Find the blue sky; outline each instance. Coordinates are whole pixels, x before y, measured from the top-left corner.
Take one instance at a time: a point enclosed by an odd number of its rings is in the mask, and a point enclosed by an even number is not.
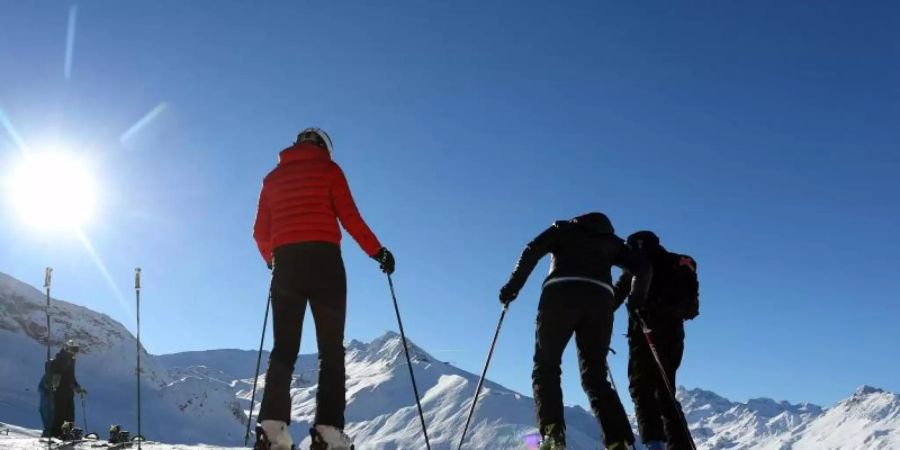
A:
[[[260,182],[298,130],[314,124],[327,128],[365,219],[397,257],[396,285],[408,335],[436,356],[478,373],[499,313],[497,295],[524,244],[553,221],[596,209],[608,213],[623,236],[642,227],[654,229],[671,250],[692,254],[700,263],[702,315],[690,324],[680,384],[706,388],[740,401],[759,396],[831,404],[864,383],[899,391],[897,348],[900,280],[894,270],[898,252],[900,141],[900,8],[894,3],[696,2],[691,4],[600,2],[215,2],[211,1],[101,2],[34,1],[0,3],[0,111],[33,149],[60,142],[90,160],[103,188],[97,217],[84,231],[119,292],[110,286],[84,244],[69,234],[28,230],[5,204],[0,209],[0,270],[39,286],[44,265],[55,267],[55,295],[109,314],[133,329],[132,268],[143,266],[142,333],[146,347],[155,353],[214,348],[256,348],[269,276],[250,236]],[[348,338],[370,339],[396,327],[385,278],[348,237],[343,248],[349,276]],[[507,316],[490,377],[519,391],[529,392],[534,319],[545,260]],[[611,364],[620,387],[625,385],[624,314],[618,313]],[[566,403],[585,404],[571,349],[564,365]],[[0,165],[5,173],[21,155],[8,128],[0,128]],[[309,317],[302,351],[315,351]],[[66,60],[70,16],[75,17],[68,70]],[[121,137],[149,114],[142,127]]]

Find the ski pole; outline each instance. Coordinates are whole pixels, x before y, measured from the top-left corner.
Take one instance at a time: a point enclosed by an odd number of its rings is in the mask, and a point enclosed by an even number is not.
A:
[[[140,450],[143,439],[141,424],[141,372],[140,357],[141,353],[140,332],[140,303],[141,281],[141,268],[137,267],[135,270],[135,284],[136,306],[137,332],[136,347],[137,345],[137,368],[136,372],[137,382],[137,427],[138,449]]]
[[[46,299],[47,307],[46,305],[47,331],[47,349],[46,358],[48,366],[49,367],[51,356],[51,293],[50,295],[51,290],[52,274],[53,269],[49,267],[46,267],[45,272],[44,288],[46,289]]]
[[[391,275],[388,272],[387,277],[400,332],[408,367],[413,389],[416,401],[418,412],[427,449],[431,449],[424,416],[416,383],[413,369],[406,338],[400,314],[399,308]]]
[[[259,348],[254,381],[252,388],[250,409],[248,416],[247,425],[244,442],[244,446],[247,446],[249,438],[255,400],[255,394],[260,370],[261,360],[266,330],[270,307],[272,300],[272,291],[270,286],[269,296],[267,300]]]
[[[81,396],[81,400],[83,412],[82,415],[83,417],[84,431],[86,435],[88,432],[88,426],[86,410],[86,404],[85,395],[82,391]]]
[[[608,375],[608,376],[612,389],[618,393],[618,391],[611,371],[611,367],[610,367],[608,362],[608,358],[607,357],[606,363],[606,367]],[[611,347],[610,346],[609,350],[613,355],[617,354],[615,350]]]
[[[607,359],[606,363],[606,367],[609,381],[611,386],[617,397],[619,396],[619,392],[615,383],[611,368],[609,364]],[[629,442],[634,442],[634,435],[630,423],[626,417],[622,428],[628,429]],[[615,355],[616,353],[614,349],[610,347],[609,351]]]
[[[49,374],[50,370],[51,350],[51,298],[50,294],[51,290],[52,274],[53,269],[49,267],[45,267],[45,275],[44,286],[46,290],[46,296],[47,338],[47,349],[46,358],[45,377]],[[52,433],[53,423],[56,418],[52,418],[50,427],[51,431],[48,435],[48,449],[50,449],[52,440],[50,434]],[[55,396],[55,393],[51,390],[51,395]],[[50,398],[54,400],[53,397]]]
[[[641,327],[647,343],[653,357],[659,370],[661,378],[677,413],[680,417],[683,430],[686,434],[688,442],[693,450],[696,450],[696,446],[693,440],[686,418],[676,397],[675,392],[667,375],[663,364],[651,336],[652,331],[643,319],[639,312],[635,311],[628,311],[635,316]]]
[[[618,395],[618,390],[615,383],[611,369],[607,361],[607,369],[608,377],[612,388]]]
[[[504,319],[508,309],[509,304],[505,303],[502,310],[484,366],[472,400],[469,412],[465,424],[461,439],[457,450],[461,450],[465,440],[470,423],[475,411],[477,401],[484,382],[500,331]]]

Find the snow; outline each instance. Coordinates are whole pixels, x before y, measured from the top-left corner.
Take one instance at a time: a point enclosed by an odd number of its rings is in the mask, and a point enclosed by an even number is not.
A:
[[[680,388],[678,395],[700,450],[747,450],[900,449],[900,399],[896,394],[863,385],[850,397],[827,409],[807,403],[795,404],[762,398],[736,403],[707,390]],[[239,448],[243,443],[257,352],[240,350],[212,350],[157,356],[142,354],[143,432],[148,439],[165,442],[143,445],[150,450],[223,448]],[[347,390],[347,430],[361,450],[425,449],[400,336],[389,332],[369,343],[353,340],[346,344]],[[0,273],[0,381],[0,422],[0,437],[0,449],[37,449],[40,423],[36,385],[43,370],[46,334],[45,299],[42,292]],[[65,339],[76,338],[85,350],[78,363],[77,377],[90,391],[87,401],[88,431],[104,431],[112,423],[136,433],[134,353],[137,343],[124,327],[107,316],[70,303],[53,300],[54,352]],[[440,361],[410,341],[410,351],[432,446],[436,450],[456,449],[479,376]],[[535,433],[533,399],[486,380],[469,433],[466,449],[523,450]],[[316,355],[300,355],[292,384],[292,432],[302,448],[308,448],[307,431],[314,417],[318,363]],[[579,407],[565,408],[571,450],[602,449],[600,429],[592,414]],[[261,375],[257,391],[256,410],[266,383]],[[77,403],[77,423],[82,426],[81,405]]]
[[[40,431],[25,428],[7,424],[0,422],[0,449],[7,450],[47,450],[47,443],[40,441]],[[141,447],[148,450],[188,450],[217,449],[225,450],[227,447],[204,445],[163,444],[155,442],[145,442]],[[101,446],[105,442],[102,438],[95,442],[86,442],[70,446],[65,446],[66,450],[84,450],[98,448],[106,448]]]

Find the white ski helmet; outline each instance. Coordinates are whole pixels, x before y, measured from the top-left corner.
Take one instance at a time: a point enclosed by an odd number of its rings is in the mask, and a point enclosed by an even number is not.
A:
[[[327,150],[330,155],[333,151],[332,142],[328,134],[320,128],[312,127],[305,129],[298,134],[296,142],[299,143],[309,141],[321,146]]]

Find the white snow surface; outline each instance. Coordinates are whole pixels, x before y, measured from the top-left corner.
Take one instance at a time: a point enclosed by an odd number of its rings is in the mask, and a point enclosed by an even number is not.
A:
[[[679,388],[679,396],[699,448],[707,450],[753,450],[900,449],[900,396],[864,385],[848,398],[827,409],[811,404],[792,404],[761,398],[742,403],[729,401],[709,391]],[[152,442],[143,447],[153,450],[242,447],[257,352],[240,350],[212,350],[155,356],[142,353],[142,432]],[[391,331],[367,344],[354,340],[346,344],[347,380],[347,431],[361,450],[425,449],[401,340]],[[0,449],[45,449],[38,442],[40,423],[36,387],[44,367],[46,336],[45,298],[43,293],[0,272]],[[119,323],[102,314],[63,301],[53,300],[53,350],[67,339],[75,339],[85,349],[77,364],[77,378],[90,392],[87,405],[88,429],[104,436],[109,424],[120,424],[126,429],[136,432],[135,383],[135,338]],[[433,450],[455,450],[478,377],[441,361],[410,342],[410,350]],[[467,441],[466,449],[523,450],[525,436],[535,433],[533,399],[488,381],[483,389]],[[300,355],[292,384],[292,432],[301,449],[310,446],[307,431],[314,417],[317,370],[317,355]],[[590,413],[579,407],[566,407],[570,450],[602,449],[600,428]],[[81,404],[76,401],[76,422],[83,427]],[[264,388],[263,373],[257,389],[256,410]],[[73,448],[93,448],[88,442]]]

